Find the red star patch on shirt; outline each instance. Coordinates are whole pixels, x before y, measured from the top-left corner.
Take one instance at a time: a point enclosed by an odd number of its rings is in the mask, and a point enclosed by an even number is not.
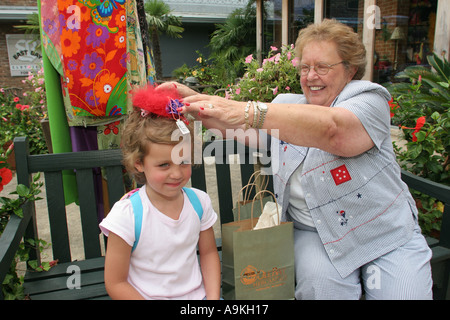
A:
[[[330,173],[331,173],[333,178],[336,185],[339,185],[346,182],[351,180],[352,179],[345,165],[343,165],[341,166],[331,170]]]

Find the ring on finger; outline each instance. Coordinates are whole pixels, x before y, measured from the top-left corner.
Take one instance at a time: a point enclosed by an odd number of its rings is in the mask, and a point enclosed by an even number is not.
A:
[[[207,105],[209,109],[213,109],[215,107],[211,104],[209,104]]]

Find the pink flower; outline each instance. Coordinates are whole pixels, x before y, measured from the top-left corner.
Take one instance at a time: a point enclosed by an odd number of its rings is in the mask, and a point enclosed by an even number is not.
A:
[[[238,95],[240,94],[241,90],[240,88],[237,88],[235,93]]]
[[[290,60],[291,60],[292,56],[291,52],[288,52],[287,55],[287,59]]]
[[[273,46],[270,47],[272,51],[276,51],[279,49],[277,47]]]
[[[271,91],[273,91],[273,95],[276,95],[278,92],[278,86]]]
[[[251,63],[253,61],[253,57],[254,56],[250,55],[246,57],[245,62],[246,63]]]
[[[262,68],[259,68],[255,71],[260,72],[261,72],[265,69]]]
[[[299,60],[296,56],[291,62],[294,67],[298,67],[300,63],[299,64]]]
[[[286,86],[285,90],[290,91],[290,87],[288,86]]]
[[[273,61],[274,59],[275,64],[278,64],[281,58],[281,54],[279,53],[273,57]]]
[[[16,104],[16,108],[22,111],[23,111],[30,108],[30,107],[31,106],[27,105]]]
[[[14,97],[14,101],[13,99],[14,102],[19,102],[20,99],[18,97]]]

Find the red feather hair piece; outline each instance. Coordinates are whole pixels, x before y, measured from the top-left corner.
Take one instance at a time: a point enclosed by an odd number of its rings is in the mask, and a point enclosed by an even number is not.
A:
[[[174,114],[179,117],[179,113],[175,109],[182,106],[182,105],[179,101],[180,98],[176,88],[167,88],[155,90],[157,88],[150,85],[144,88],[136,90],[133,94],[132,102],[133,106],[137,107],[141,109],[146,113],[152,113],[159,116],[170,118],[174,117]]]

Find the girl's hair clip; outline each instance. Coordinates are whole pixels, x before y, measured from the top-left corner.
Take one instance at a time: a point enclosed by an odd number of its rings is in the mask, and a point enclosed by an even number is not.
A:
[[[147,117],[148,116],[150,112],[143,109],[141,109],[141,117]]]

